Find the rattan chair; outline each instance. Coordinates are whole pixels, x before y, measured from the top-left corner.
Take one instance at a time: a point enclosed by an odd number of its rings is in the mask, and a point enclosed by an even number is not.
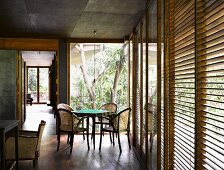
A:
[[[156,106],[150,103],[148,103],[148,133],[150,136],[149,135],[150,148],[150,152],[152,151],[154,136],[156,135],[157,129],[157,123],[156,125],[157,115]]]
[[[77,116],[73,113],[67,109],[62,108],[58,107],[57,112],[58,125],[57,136],[58,141],[57,152],[59,149],[60,143],[60,139],[61,133],[65,133],[68,134],[68,142],[70,145],[71,148],[70,151],[71,154],[73,146],[74,135],[79,133],[82,132],[84,132],[83,133],[88,131],[88,127],[83,127],[84,123],[84,120],[88,117],[83,117],[81,118]],[[88,132],[87,134],[87,142],[88,148],[89,150],[89,145]]]
[[[38,131],[34,131],[22,130],[19,131],[18,148],[18,156],[19,160],[33,160],[33,166],[36,166],[38,159],[40,155],[41,141],[43,132],[46,122],[42,120],[39,125]],[[9,161],[14,161],[15,159],[15,148],[14,150],[15,144],[15,138],[13,137],[9,137],[6,141],[6,160]]]
[[[116,115],[117,111],[117,104],[113,103],[106,103],[102,105],[102,107],[101,105],[99,109],[102,110],[106,110],[110,112],[106,117],[111,118]],[[105,125],[109,125],[110,123],[108,119],[102,119],[101,121],[101,117],[97,117],[97,119],[95,121],[96,126],[98,123],[99,125],[102,124],[105,126]],[[110,133],[110,138],[112,143],[111,135]]]
[[[116,116],[117,110],[117,105],[114,103],[105,103],[107,104],[103,104],[102,107],[101,105],[99,109],[102,110],[106,110],[110,112],[111,113],[108,113],[106,117],[109,117],[110,118],[114,116],[115,114]],[[98,120],[95,121],[95,124],[99,124],[103,123],[104,124],[109,124],[109,123],[108,119],[102,119],[102,120],[101,122],[101,117],[98,117]]]
[[[118,113],[113,117],[109,118],[107,117],[103,117],[101,118],[106,119],[110,122],[109,126],[103,126],[103,124],[101,124],[100,137],[100,143],[99,150],[101,150],[102,137],[104,132],[108,132],[117,134],[118,138],[118,140],[120,152],[122,152],[120,140],[120,132],[127,132],[128,141],[129,147],[131,150],[130,137],[129,139],[130,129],[130,116],[131,108],[126,108]],[[114,141],[114,134],[113,137],[113,144],[115,144]]]

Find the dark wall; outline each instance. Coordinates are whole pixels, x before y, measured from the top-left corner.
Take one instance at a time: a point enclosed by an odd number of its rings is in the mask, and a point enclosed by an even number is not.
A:
[[[53,106],[53,109],[56,110],[57,102],[57,97],[56,90],[57,92],[56,80],[57,76],[56,78],[57,73],[56,62],[56,56],[54,56],[54,60],[52,60],[52,64],[50,68],[49,79],[50,77],[50,105]]]
[[[14,50],[0,50],[0,119],[16,119],[16,73],[16,51]]]
[[[68,103],[67,98],[67,67],[68,69],[67,62],[67,44],[65,40],[61,39],[60,41],[59,39],[59,95],[60,93],[59,99],[59,103]]]

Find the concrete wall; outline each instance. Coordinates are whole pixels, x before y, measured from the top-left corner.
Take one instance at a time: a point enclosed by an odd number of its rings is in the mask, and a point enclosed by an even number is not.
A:
[[[16,119],[16,73],[16,50],[0,50],[0,119]]]

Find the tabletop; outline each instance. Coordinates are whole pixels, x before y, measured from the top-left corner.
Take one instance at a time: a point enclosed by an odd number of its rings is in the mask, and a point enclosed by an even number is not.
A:
[[[84,109],[80,110],[74,110],[73,113],[78,114],[86,115],[91,116],[96,116],[101,115],[102,117],[102,114],[108,113],[111,111],[105,110],[91,109]]]
[[[0,129],[5,131],[6,132],[17,126],[18,126],[19,120],[0,120]]]

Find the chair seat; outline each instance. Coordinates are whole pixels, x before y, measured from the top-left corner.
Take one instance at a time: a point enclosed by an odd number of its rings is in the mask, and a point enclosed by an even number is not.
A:
[[[82,132],[84,132],[88,130],[88,128],[80,128],[76,129],[76,131],[77,133]]]
[[[107,126],[105,127],[104,128],[103,126],[102,131],[110,132],[114,132],[114,130],[112,126]]]
[[[101,124],[101,123],[105,124],[109,124],[109,120],[105,119],[102,119],[102,122],[99,117],[98,120],[95,121],[95,124]]]

